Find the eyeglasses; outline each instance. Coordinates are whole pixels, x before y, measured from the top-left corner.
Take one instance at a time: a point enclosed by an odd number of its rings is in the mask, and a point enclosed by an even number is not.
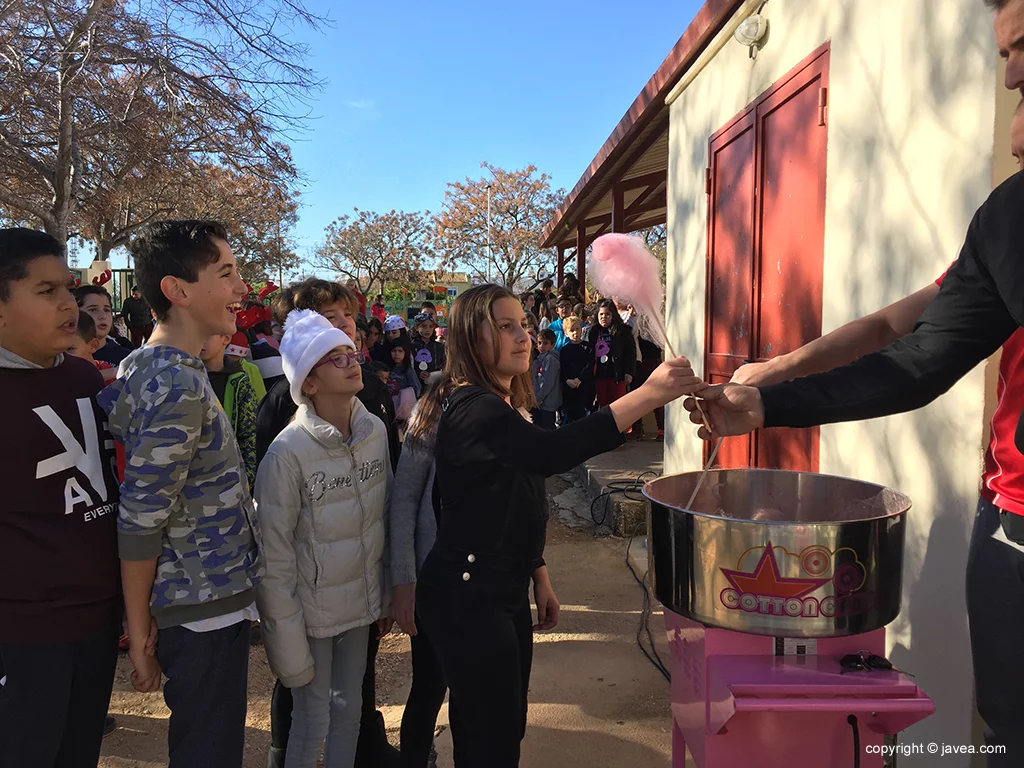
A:
[[[336,353],[325,358],[313,366],[311,370],[315,370],[329,363],[334,365],[337,369],[343,369],[358,364],[359,358],[357,353]]]

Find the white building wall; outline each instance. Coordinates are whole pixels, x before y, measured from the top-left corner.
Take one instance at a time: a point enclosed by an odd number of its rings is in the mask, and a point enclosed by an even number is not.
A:
[[[677,350],[702,366],[704,345],[706,227],[707,199],[704,188],[709,136],[825,41],[831,40],[823,329],[825,333],[913,292],[939,276],[957,254],[971,216],[990,191],[993,179],[996,59],[991,17],[979,0],[769,0],[763,11],[771,23],[768,41],[755,60],[732,39],[672,104],[670,129],[668,306],[669,332]],[[979,366],[948,394],[919,412],[868,422],[822,427],[819,471],[888,484],[912,496],[904,571],[903,612],[888,629],[892,661],[917,674],[916,681],[936,700],[937,713],[905,734],[904,741],[970,744],[973,694],[964,593],[966,555],[982,460],[985,387],[983,366]],[[701,447],[681,406],[670,407],[666,471],[693,471],[701,466]],[[901,767],[931,765],[928,756],[900,758]],[[967,758],[944,757],[943,765],[968,766]]]

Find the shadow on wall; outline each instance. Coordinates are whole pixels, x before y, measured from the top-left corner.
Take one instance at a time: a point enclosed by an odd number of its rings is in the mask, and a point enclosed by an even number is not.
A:
[[[856,104],[856,119],[832,120],[829,131],[829,169],[843,209],[829,208],[826,262],[837,258],[836,251],[849,253],[850,265],[837,271],[850,276],[846,285],[826,287],[826,316],[845,318],[862,317],[922,286],[956,258],[960,242],[952,245],[948,221],[968,221],[991,186],[991,147],[959,133],[953,116],[978,107],[978,86],[995,81],[983,68],[996,57],[990,15],[979,2],[935,4],[926,0],[908,0],[890,5],[840,0],[831,19],[820,21],[816,43],[832,38],[832,73],[840,56],[851,68],[840,82],[833,74],[831,103],[843,99],[842,83],[855,83],[866,96]],[[935,700],[939,711],[957,711],[952,720],[933,717],[914,728],[915,741],[927,734],[959,738],[965,691],[971,691],[971,672],[964,592],[965,567],[976,494],[963,488],[964,461],[980,462],[975,438],[961,433],[965,419],[948,399],[927,410],[858,430],[858,444],[837,444],[835,431],[823,439],[822,452],[873,465],[897,487],[931,488],[931,508],[920,505],[910,512],[904,573],[903,614],[892,628],[893,662],[916,673],[918,682]],[[684,311],[704,306],[706,241],[691,228],[706,227],[706,198],[701,194],[710,136],[722,126],[710,106],[705,117],[690,105],[682,120],[673,122],[673,130],[685,130],[686,138],[674,138],[669,177],[676,183],[670,242],[673,267],[669,306]],[[881,60],[860,43],[884,35],[882,26],[896,14],[914,37],[895,54],[891,44]],[[671,330],[681,349],[703,368],[704,326],[674,323]],[[937,196],[921,184],[946,162],[950,165],[940,208],[930,201]],[[748,103],[766,88],[755,62],[745,73]],[[941,153],[916,145],[922,125],[943,138]],[[860,249],[871,248],[872,273],[856,266]],[[791,67],[813,49],[785,51],[784,57]],[[788,36],[780,29],[770,45],[787,46]],[[956,724],[954,733],[942,731],[942,723]],[[963,162],[977,154],[977,168]],[[894,87],[892,82],[911,83],[913,87]],[[738,87],[739,71],[728,87]],[[679,408],[672,419],[686,419]],[[815,23],[803,16],[804,29]]]

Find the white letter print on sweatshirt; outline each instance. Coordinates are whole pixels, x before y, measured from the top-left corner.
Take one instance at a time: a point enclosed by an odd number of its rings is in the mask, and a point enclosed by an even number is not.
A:
[[[49,405],[33,409],[39,418],[48,426],[64,447],[64,452],[37,464],[37,479],[44,478],[76,467],[87,479],[100,502],[107,501],[107,490],[103,475],[102,455],[98,439],[96,420],[91,400],[80,397],[77,401],[85,446],[79,444],[71,430]],[[77,504],[84,503],[88,507],[93,506],[93,499],[75,477],[69,477],[65,487],[65,514],[71,514]]]

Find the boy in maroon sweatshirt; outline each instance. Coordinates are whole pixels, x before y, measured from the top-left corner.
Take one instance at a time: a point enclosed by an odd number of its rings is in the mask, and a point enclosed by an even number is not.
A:
[[[3,404],[4,440],[0,440],[0,482],[4,495],[0,508],[0,658],[6,679],[0,690],[0,766],[23,768],[96,768],[116,663],[121,611],[120,580],[116,533],[118,487],[112,467],[114,452],[103,414],[94,403],[94,395],[104,386],[101,374],[91,362],[63,354],[74,341],[79,310],[69,288],[69,271],[61,244],[41,231],[0,228],[0,400]]]

